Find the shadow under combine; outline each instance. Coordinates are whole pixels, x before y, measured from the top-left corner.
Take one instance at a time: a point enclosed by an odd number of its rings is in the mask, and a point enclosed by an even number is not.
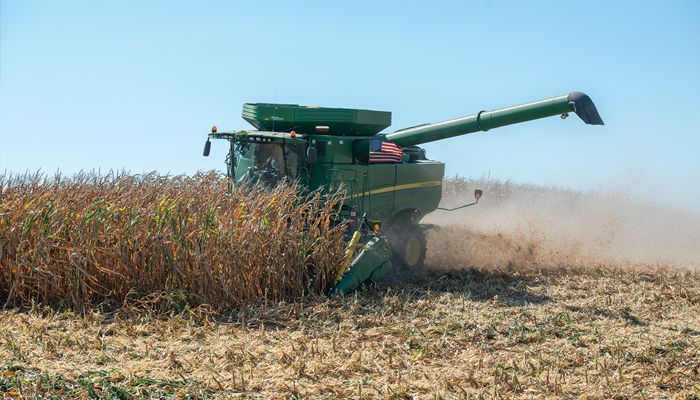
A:
[[[489,301],[495,299],[508,306],[523,306],[529,304],[541,304],[549,302],[550,298],[545,295],[533,293],[532,288],[540,286],[545,283],[537,277],[494,269],[483,269],[474,267],[459,269],[439,269],[427,267],[422,272],[404,274],[399,278],[393,278],[382,284],[382,288],[387,288],[394,293],[398,292],[418,299],[426,297],[430,294],[450,293],[475,301]]]

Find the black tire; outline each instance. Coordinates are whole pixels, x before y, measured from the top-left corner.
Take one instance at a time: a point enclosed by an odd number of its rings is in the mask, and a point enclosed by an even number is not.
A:
[[[421,269],[423,267],[426,254],[426,239],[422,230],[419,226],[409,223],[393,225],[385,234],[392,248],[393,255],[392,262],[396,265],[405,270],[414,271]]]

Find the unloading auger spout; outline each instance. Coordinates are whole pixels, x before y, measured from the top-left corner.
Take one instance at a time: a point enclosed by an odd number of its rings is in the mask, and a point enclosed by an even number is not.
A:
[[[515,106],[480,112],[467,116],[436,123],[422,125],[397,131],[386,135],[386,139],[401,146],[411,146],[476,132],[489,130],[495,128],[553,116],[560,115],[565,118],[569,112],[575,112],[586,124],[597,125],[604,125],[595,105],[588,95],[581,92],[572,92],[568,94]]]

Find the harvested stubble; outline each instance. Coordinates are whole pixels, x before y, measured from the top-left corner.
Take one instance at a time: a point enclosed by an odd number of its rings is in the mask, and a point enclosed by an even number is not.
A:
[[[257,188],[246,188],[227,193],[225,177],[215,173],[170,177],[154,174],[139,175],[117,174],[111,175],[79,174],[69,178],[58,176],[47,178],[40,175],[0,176],[0,305],[25,307],[34,303],[84,310],[96,307],[111,309],[147,296],[166,294],[180,306],[205,303],[220,311],[265,301],[278,301],[326,291],[343,252],[342,226],[331,226],[336,199],[326,201],[315,195],[301,197],[292,186],[282,186],[269,193]]]
[[[593,399],[697,399],[700,395],[700,275],[672,270],[636,269],[583,266],[576,268],[553,267],[479,268],[465,266],[457,270],[429,270],[425,275],[409,277],[380,290],[366,290],[345,298],[327,298],[247,307],[227,317],[211,320],[208,316],[185,313],[169,319],[137,318],[91,313],[82,316],[39,309],[28,312],[0,311],[0,325],[7,329],[0,335],[0,376],[0,397],[3,391],[42,396],[136,398],[178,398],[341,399],[490,399],[576,398]]]

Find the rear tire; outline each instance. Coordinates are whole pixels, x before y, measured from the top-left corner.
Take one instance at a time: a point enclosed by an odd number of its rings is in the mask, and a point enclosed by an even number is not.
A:
[[[386,234],[388,240],[392,248],[393,256],[392,261],[403,269],[411,271],[416,271],[423,267],[426,254],[426,238],[419,226],[409,223],[395,225],[391,227]]]

